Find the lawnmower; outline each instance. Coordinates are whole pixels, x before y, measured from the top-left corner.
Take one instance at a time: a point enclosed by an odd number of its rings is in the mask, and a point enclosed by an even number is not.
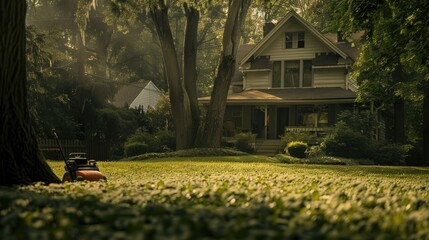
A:
[[[53,133],[55,137],[58,146],[63,159],[65,163],[65,169],[66,173],[63,175],[62,182],[85,181],[83,180],[90,181],[94,181],[107,180],[107,178],[100,172],[95,160],[88,160],[85,153],[78,152],[69,154],[69,158],[67,160],[66,158],[57,135],[54,128]]]

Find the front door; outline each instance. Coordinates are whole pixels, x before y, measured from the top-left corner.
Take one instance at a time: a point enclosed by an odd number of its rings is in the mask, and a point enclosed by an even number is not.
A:
[[[289,108],[287,107],[281,107],[277,108],[277,138],[279,138],[284,135],[284,131],[285,127],[289,126]]]
[[[265,122],[265,113],[263,108],[258,106],[254,106],[253,108],[252,106],[252,122],[251,120],[252,132],[252,133],[257,135],[255,136],[260,139],[261,138],[265,138],[265,126],[264,128]]]

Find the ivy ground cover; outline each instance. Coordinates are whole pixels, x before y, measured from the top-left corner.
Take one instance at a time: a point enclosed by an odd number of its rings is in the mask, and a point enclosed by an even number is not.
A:
[[[0,239],[429,239],[429,169],[412,167],[292,165],[278,163],[270,158],[251,156],[234,157],[216,157],[164,159],[127,162],[100,162],[99,167],[108,178],[108,182],[82,182],[48,185],[39,184],[11,189],[0,187]],[[59,176],[63,175],[63,162],[49,162]]]

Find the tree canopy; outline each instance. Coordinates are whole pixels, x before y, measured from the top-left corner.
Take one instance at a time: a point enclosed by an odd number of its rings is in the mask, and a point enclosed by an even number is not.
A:
[[[429,11],[429,3],[425,1],[383,0],[377,1],[343,0],[335,4],[333,17],[334,25],[338,30],[350,35],[357,31],[365,31],[365,35],[361,41],[359,57],[353,68],[353,75],[358,82],[361,100],[375,101],[387,105],[394,102],[396,111],[400,112],[394,115],[396,122],[398,115],[404,115],[404,107],[398,109],[396,104],[401,101],[411,102],[411,106],[417,106],[421,109],[419,120],[408,126],[418,129],[419,134],[418,138],[423,140],[426,156],[428,160],[429,138],[429,107],[428,103],[429,83],[429,61],[428,54],[429,44],[427,40],[429,36],[429,21],[425,14]],[[395,123],[395,127],[401,128]]]

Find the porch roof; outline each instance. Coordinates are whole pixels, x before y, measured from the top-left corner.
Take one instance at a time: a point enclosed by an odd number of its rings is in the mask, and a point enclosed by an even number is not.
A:
[[[237,93],[229,94],[227,97],[227,103],[232,104],[254,104],[277,103],[303,104],[306,103],[310,104],[325,103],[353,103],[356,97],[356,93],[339,87],[332,87],[328,88],[301,88],[279,89],[257,89],[247,90]],[[208,104],[210,100],[210,97],[199,98],[200,103],[204,104]]]

